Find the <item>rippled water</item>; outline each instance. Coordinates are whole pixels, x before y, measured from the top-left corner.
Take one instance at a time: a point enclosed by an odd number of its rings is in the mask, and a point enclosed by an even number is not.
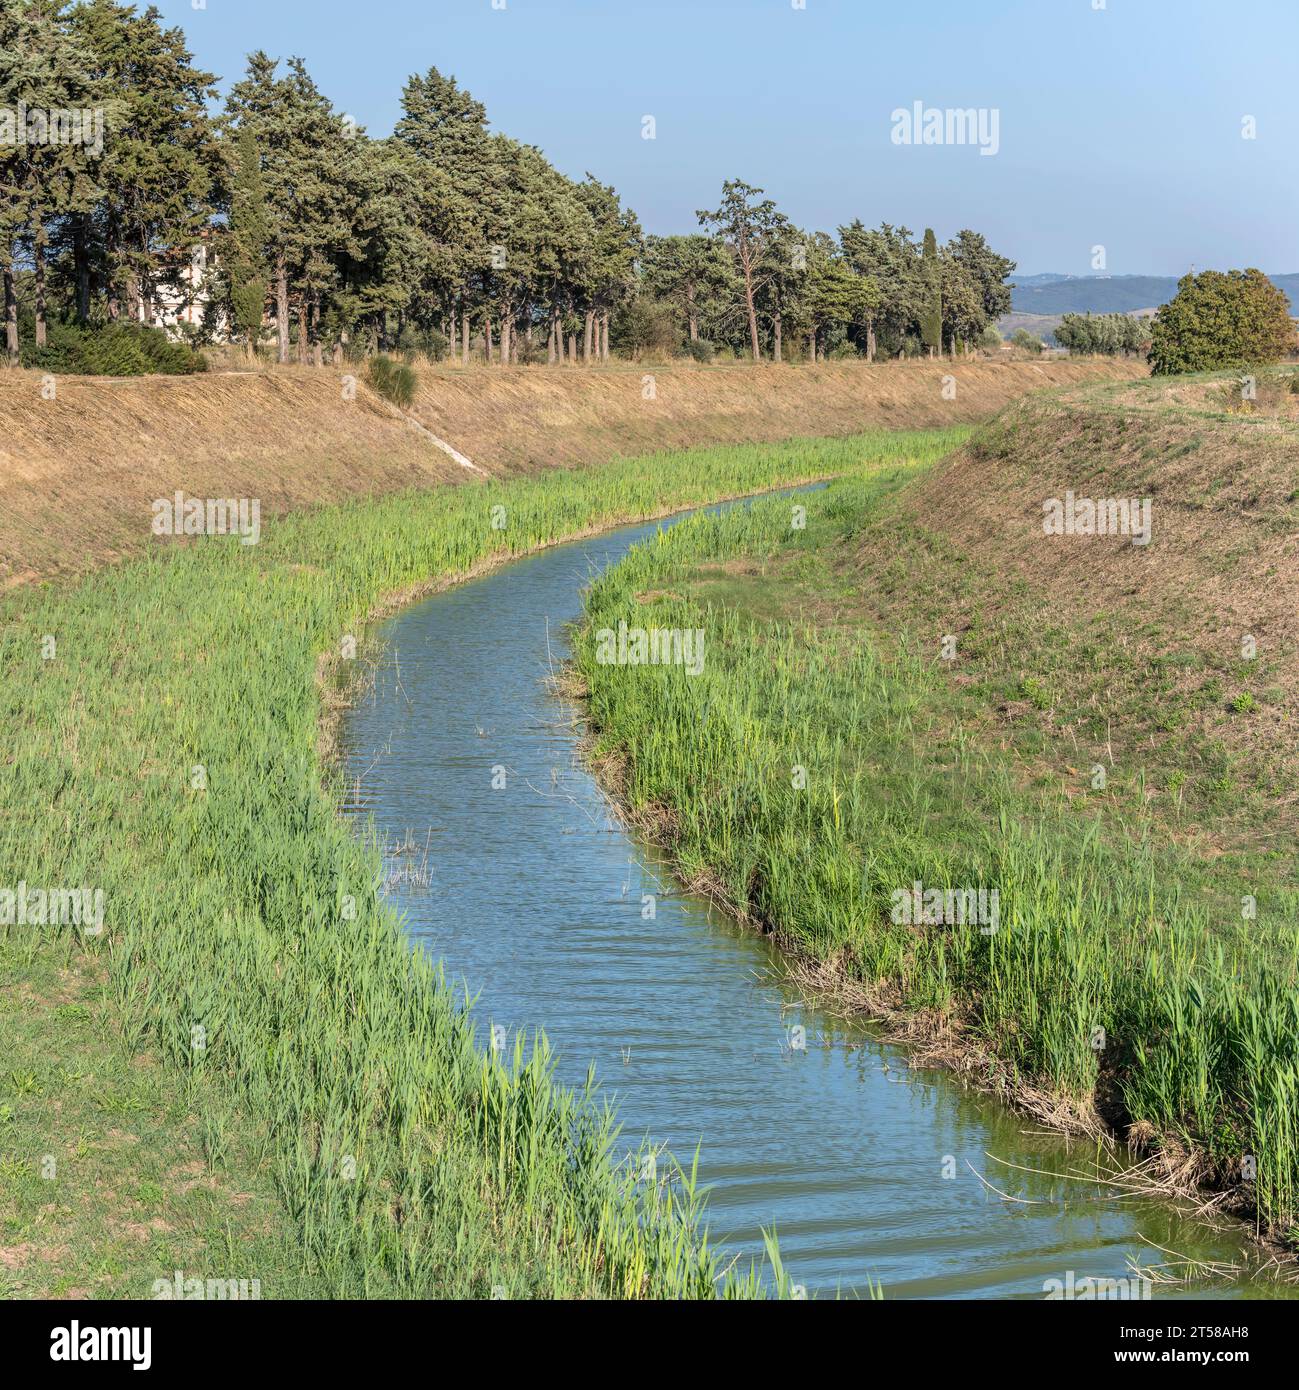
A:
[[[620,828],[577,754],[578,712],[552,695],[545,679],[566,655],[565,626],[579,615],[583,585],[661,523],[615,531],[539,554],[411,607],[386,624],[387,655],[372,695],[348,716],[343,741],[360,815],[370,815],[389,846],[390,895],[406,914],[409,933],[476,995],[479,1024],[547,1032],[563,1079],[580,1084],[591,1061],[618,1105],[628,1148],[648,1131],[687,1163],[698,1143],[714,1239],[745,1256],[762,1253],[760,1228],[775,1228],[791,1275],[814,1295],[882,1280],[888,1296],[1042,1296],[1051,1279],[1130,1276],[1127,1262],[1165,1260],[1151,1244],[1210,1261],[1239,1260],[1239,1238],[1207,1231],[1162,1203],[1115,1201],[1101,1187],[1052,1176],[1088,1164],[1090,1150],[1035,1131],[1033,1122],[966,1092],[941,1072],[912,1069],[901,1052],[808,1006],[781,983],[771,948],[676,887],[657,854]],[[1274,1287],[1195,1287],[1194,1293],[1267,1295]],[[658,895],[656,920],[641,919],[644,894]],[[795,1025],[806,1030],[806,1051],[789,1046]],[[492,788],[495,768],[505,768],[505,788]],[[1156,1299],[1184,1292],[1159,1286]]]

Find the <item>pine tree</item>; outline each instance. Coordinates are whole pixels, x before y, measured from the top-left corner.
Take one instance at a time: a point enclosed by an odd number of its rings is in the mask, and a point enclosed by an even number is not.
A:
[[[98,95],[87,50],[70,31],[65,0],[36,4],[29,0],[0,0],[0,106],[15,123],[23,110],[43,128],[0,140],[0,182],[4,195],[0,211],[0,268],[4,281],[6,352],[16,362],[19,350],[15,274],[17,252],[21,243],[33,268],[33,302],[36,347],[44,347],[47,333],[47,267],[59,220],[89,207],[97,190],[92,177],[100,155],[92,114],[88,130],[79,112],[92,112]],[[65,131],[55,129],[56,112],[60,126],[71,112],[79,113]]]
[[[724,182],[721,206],[713,212],[701,211],[697,214],[701,225],[713,227],[733,256],[743,283],[752,359],[755,363],[761,361],[761,353],[756,304],[760,268],[771,241],[787,224],[771,199],[756,201],[764,191],[735,180]]]
[[[163,28],[155,8],[137,14],[135,7],[110,0],[90,0],[70,11],[73,28],[93,57],[98,83],[114,95],[115,107],[97,177],[103,192],[99,221],[108,283],[108,316],[153,319],[158,288],[182,292],[193,252],[210,225],[222,168],[222,152],[206,104],[215,94],[215,76],[196,68],[180,28]]]

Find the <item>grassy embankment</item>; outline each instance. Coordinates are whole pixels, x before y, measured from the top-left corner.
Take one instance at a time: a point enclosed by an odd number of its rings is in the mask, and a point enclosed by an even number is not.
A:
[[[408,417],[370,391],[361,367],[349,373],[306,368],[169,378],[57,378],[50,400],[37,372],[0,372],[0,586],[79,574],[140,553],[154,542],[140,522],[154,500],[182,490],[190,497],[257,497],[265,522],[292,511],[432,485],[481,481],[481,474],[461,467],[432,441],[439,437],[493,478],[535,473],[690,447],[850,434],[873,428],[943,428],[984,419],[1027,391],[1074,382],[1141,374],[1141,365],[1105,360],[1004,363],[973,359],[955,363],[828,364],[815,367],[644,367],[623,364],[597,369],[423,369]],[[957,383],[954,400],[942,385],[949,375]]]
[[[886,1018],[933,1058],[952,1062],[1058,1125],[1117,1130],[1152,1150],[1148,1178],[1182,1190],[1204,1183],[1270,1235],[1294,1241],[1299,1200],[1299,876],[1296,872],[1296,555],[1299,429],[1218,378],[1181,383],[1176,400],[1160,382],[1034,398],[1005,413],[945,462],[842,483],[806,500],[807,528],[794,530],[789,501],[768,501],[718,520],[698,518],[638,551],[594,585],[578,658],[598,736],[597,755],[640,822],[670,845],[682,876],[782,938],[811,980]],[[1070,488],[1079,496],[1153,498],[1153,540],[1043,535],[1043,502]],[[600,665],[595,634],[622,621],[634,628],[704,628],[708,658],[697,679],[674,667]],[[895,924],[893,893],[919,882],[927,889],[998,889],[999,927]]]
[[[478,1051],[472,1021],[428,961],[413,955],[380,891],[380,856],[337,813],[337,784],[322,772],[317,745],[325,700],[316,672],[384,601],[563,538],[670,509],[950,450],[960,433],[876,434],[853,439],[703,450],[521,480],[403,494],[296,515],[267,528],[259,546],[217,540],[160,550],[66,586],[20,586],[0,599],[0,808],[0,886],[102,887],[106,903],[104,934],[16,925],[0,929],[5,1067],[0,1070],[0,1273],[8,1293],[143,1296],[178,1267],[188,1276],[261,1280],[263,1298],[290,1295],[599,1296],[713,1296],[721,1271],[704,1238],[688,1175],[647,1188],[616,1163],[612,1122],[596,1099],[553,1086],[543,1048],[520,1039],[503,1058]],[[508,524],[493,530],[490,509],[500,505]],[[741,1277],[731,1293],[756,1291]]]

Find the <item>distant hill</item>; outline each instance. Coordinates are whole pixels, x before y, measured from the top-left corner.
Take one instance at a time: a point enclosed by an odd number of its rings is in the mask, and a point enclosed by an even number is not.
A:
[[[1129,275],[1117,276],[1073,276],[1049,274],[1012,277],[1012,309],[1017,314],[1057,316],[1072,312],[1083,313],[1135,312],[1161,305],[1173,297],[1177,287],[1177,277]],[[1299,305],[1299,273],[1268,276],[1290,299],[1292,306]]]

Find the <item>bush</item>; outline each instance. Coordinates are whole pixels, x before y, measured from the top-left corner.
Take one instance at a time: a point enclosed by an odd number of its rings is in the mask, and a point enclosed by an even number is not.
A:
[[[1187,373],[1231,367],[1244,367],[1275,362],[1295,347],[1295,327],[1290,318],[1288,298],[1257,269],[1224,273],[1213,271],[1182,277],[1176,296],[1159,309],[1154,322],[1150,358],[1153,374]]]
[[[436,328],[419,329],[407,325],[400,334],[397,345],[403,353],[403,360],[412,360],[405,357],[406,352],[423,354],[430,362],[441,362],[447,355],[449,348],[448,339]]]
[[[644,351],[671,353],[677,351],[681,343],[681,334],[671,309],[644,296],[638,296],[623,305],[616,311],[611,329],[611,336],[619,351],[638,361]]]
[[[416,371],[408,364],[395,362],[389,357],[381,355],[371,359],[368,370],[368,381],[372,388],[381,396],[402,409],[408,409],[414,400],[417,384]]]
[[[21,360],[23,366],[55,374],[115,376],[120,377],[156,374],[179,375],[207,371],[207,359],[184,343],[172,341],[163,330],[135,323],[119,322],[96,326],[84,326],[66,322],[53,322],[48,325],[47,346],[38,349],[32,341],[34,325],[24,324]]]
[[[1040,354],[1044,349],[1044,343],[1040,338],[1033,335],[1026,330],[1021,328],[1014,333],[1010,342],[1017,348],[1035,354]]]
[[[704,339],[688,340],[685,345],[685,354],[696,362],[703,364],[710,364],[715,360],[716,352],[715,345]]]
[[[978,346],[983,349],[993,351],[999,350],[1003,344],[1003,338],[999,330],[992,324],[988,324],[983,330],[979,337]]]

